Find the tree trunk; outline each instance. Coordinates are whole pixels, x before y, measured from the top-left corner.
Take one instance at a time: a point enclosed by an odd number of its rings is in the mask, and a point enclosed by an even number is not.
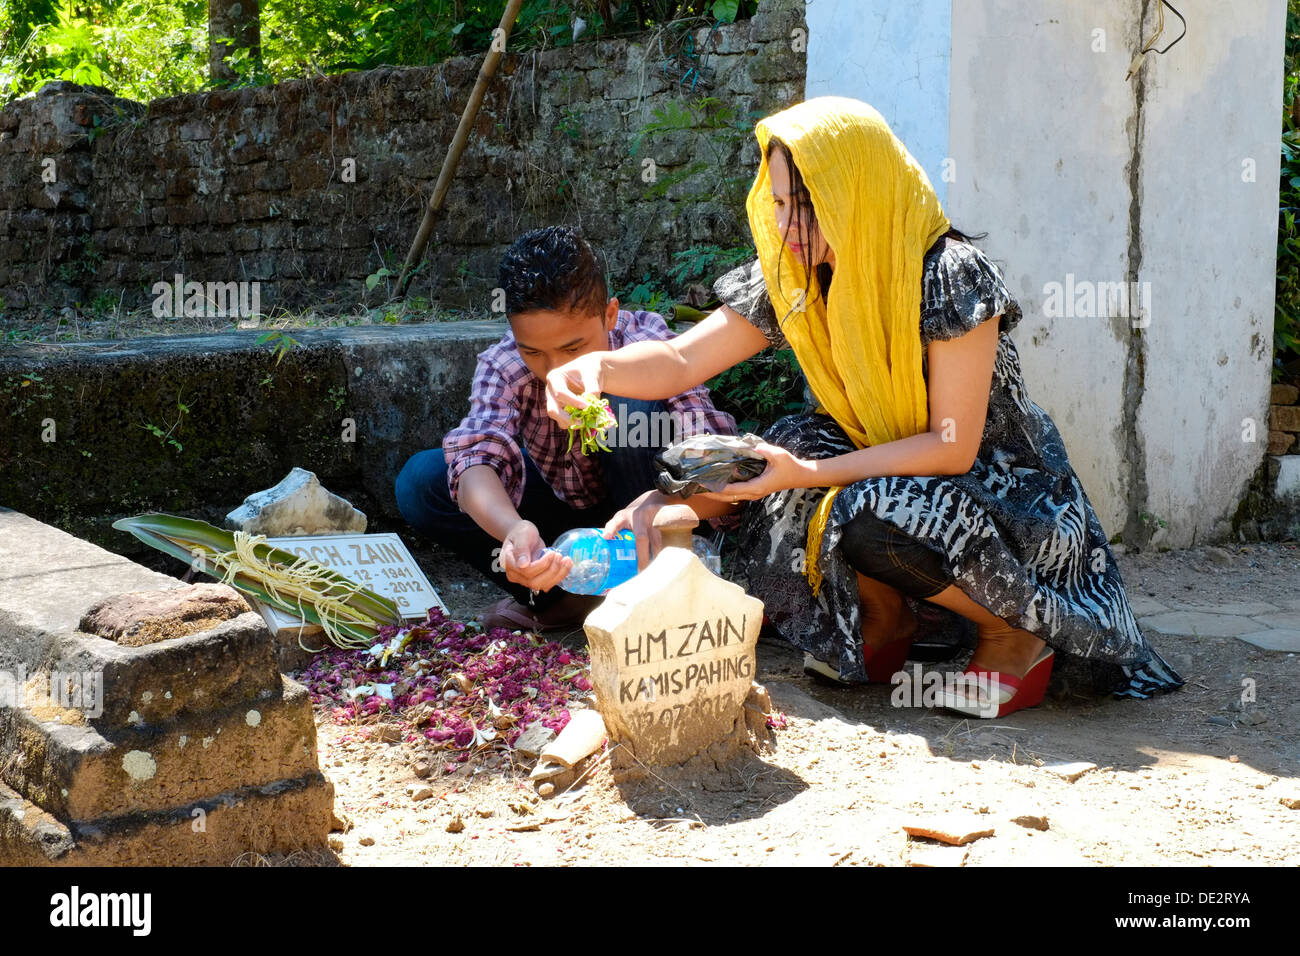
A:
[[[215,85],[225,85],[237,80],[238,75],[227,62],[227,58],[237,50],[248,49],[253,57],[260,55],[260,13],[259,0],[209,0],[209,68],[211,82]]]

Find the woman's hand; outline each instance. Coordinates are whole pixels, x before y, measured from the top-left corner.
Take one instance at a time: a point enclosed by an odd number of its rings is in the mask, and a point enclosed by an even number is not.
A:
[[[809,461],[798,458],[782,447],[763,442],[754,447],[754,451],[767,461],[767,467],[759,476],[748,481],[729,484],[721,493],[702,492],[700,496],[723,502],[735,502],[756,500],[779,491],[797,488],[821,487]]]
[[[662,547],[662,535],[653,525],[655,517],[664,506],[675,503],[659,492],[652,490],[643,494],[615,513],[605,525],[602,534],[608,539],[625,529],[632,530],[636,540],[638,571],[643,570]]]
[[[582,396],[588,393],[602,394],[604,390],[603,352],[588,352],[548,372],[546,380],[546,413],[563,428],[570,428],[571,418],[565,408],[571,407],[583,408],[586,403]]]
[[[521,520],[510,529],[503,542],[500,554],[500,564],[508,580],[536,591],[545,591],[559,584],[568,574],[572,567],[572,560],[553,551],[547,551],[537,528],[532,522]]]

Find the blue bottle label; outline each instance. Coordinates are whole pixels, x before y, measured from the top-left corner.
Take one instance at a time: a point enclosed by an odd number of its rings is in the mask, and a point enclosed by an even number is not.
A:
[[[610,589],[632,578],[637,572],[637,564],[635,536],[630,530],[624,529],[612,539],[605,539],[604,543],[611,553],[612,558],[607,576],[604,582],[600,593],[605,593]]]

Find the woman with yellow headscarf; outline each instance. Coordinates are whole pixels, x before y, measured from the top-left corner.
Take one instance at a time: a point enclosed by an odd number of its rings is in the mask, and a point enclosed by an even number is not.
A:
[[[1052,666],[1076,666],[1120,695],[1142,697],[1183,684],[1138,630],[1104,532],[1071,466],[1055,424],[1027,395],[1010,332],[1021,313],[993,263],[949,222],[923,169],[872,106],[848,98],[811,99],[758,122],[760,166],[746,205],[758,259],[717,280],[721,308],[678,338],[586,355],[548,375],[548,411],[562,425],[587,391],[654,400],[678,393],[771,346],[792,348],[816,409],[777,421],[758,448],[769,465],[759,478],[687,500],[702,518],[743,502],[739,575],[783,637],[804,650],[806,671],[840,683],[890,681],[912,651],[913,640],[955,631],[976,644],[966,679],[951,684],[940,700],[948,707],[977,716],[1000,716],[1041,701]],[[653,491],[614,517],[605,533],[629,526],[641,535],[667,498]],[[899,703],[923,703],[920,690],[894,678]]]

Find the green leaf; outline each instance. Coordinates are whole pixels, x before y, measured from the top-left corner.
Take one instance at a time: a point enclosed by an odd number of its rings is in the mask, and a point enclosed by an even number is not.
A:
[[[224,574],[212,561],[213,556],[235,551],[234,533],[199,520],[158,513],[147,513],[117,520],[112,528],[127,531],[146,544],[200,569],[218,580],[223,580]],[[356,583],[329,568],[317,566],[325,588],[354,591],[342,603],[379,623],[374,626],[354,621],[337,621],[339,635],[354,642],[370,642],[377,638],[379,624],[401,624],[400,614],[394,602],[367,589],[357,589]],[[314,604],[304,598],[300,611],[297,603],[278,596],[254,572],[238,571],[228,583],[240,591],[289,614],[300,615],[310,623],[326,625]],[[253,547],[255,558],[285,569],[298,562],[298,556],[263,542]],[[349,645],[334,640],[340,647]]]
[[[735,21],[739,11],[739,0],[715,0],[712,8],[713,16],[719,21],[723,23],[731,23]]]

